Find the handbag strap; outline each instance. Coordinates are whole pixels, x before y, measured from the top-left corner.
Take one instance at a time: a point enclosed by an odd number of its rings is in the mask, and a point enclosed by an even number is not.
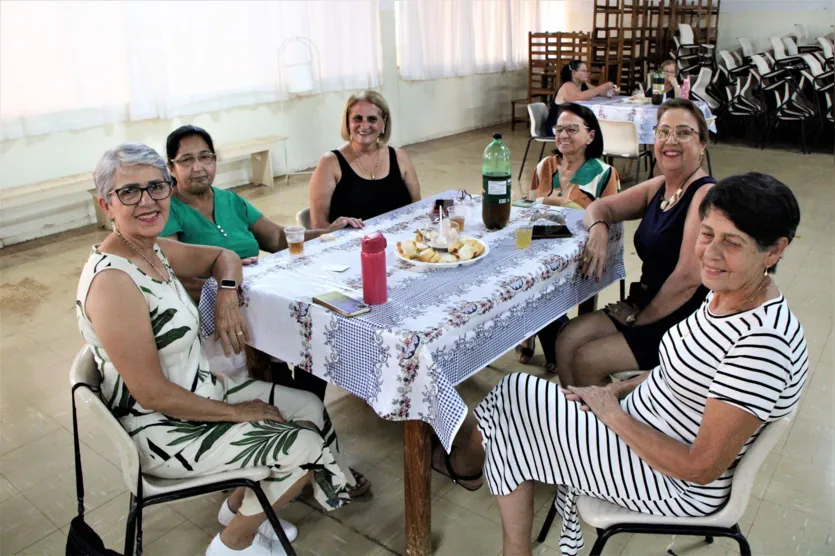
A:
[[[95,393],[97,389],[85,383],[76,383],[72,388],[71,392],[72,398],[72,410],[73,432],[75,465],[76,483],[78,510],[78,515],[84,517],[84,489],[82,467],[77,416],[75,392],[78,388],[83,387],[88,388]]]

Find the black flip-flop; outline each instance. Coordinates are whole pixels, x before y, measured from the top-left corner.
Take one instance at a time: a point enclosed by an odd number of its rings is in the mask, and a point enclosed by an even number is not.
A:
[[[444,449],[444,459],[445,469],[440,469],[434,465],[434,455],[433,460],[432,469],[441,474],[451,479],[456,484],[469,491],[473,492],[478,490],[483,486],[483,481],[476,486],[469,486],[461,482],[462,481],[472,482],[483,478],[483,472],[479,472],[477,475],[467,476],[458,475],[453,469],[450,458],[451,452],[448,454]]]

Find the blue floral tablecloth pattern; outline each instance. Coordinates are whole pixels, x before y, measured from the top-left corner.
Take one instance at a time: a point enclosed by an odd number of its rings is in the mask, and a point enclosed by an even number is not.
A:
[[[451,198],[455,193],[450,191],[368,221],[364,231],[340,230],[335,241],[307,241],[304,254],[293,258],[286,251],[265,257],[256,265],[244,268],[243,303],[252,346],[296,366],[296,372],[311,372],[367,401],[382,418],[390,420],[422,419],[432,425],[447,450],[468,410],[454,387],[531,335],[623,276],[623,226],[611,226],[607,270],[600,283],[576,275],[587,234],[581,225],[582,211],[563,210],[574,237],[560,240],[535,240],[529,250],[518,250],[515,245],[515,228],[537,209],[513,207],[510,226],[498,232],[488,232],[480,222],[481,203],[477,198],[466,217],[465,235],[482,239],[491,246],[487,257],[474,264],[453,269],[422,270],[398,259],[393,252],[396,241],[414,238],[414,231],[428,224],[428,214],[436,198]],[[360,237],[372,231],[381,231],[388,239],[387,266],[389,301],[364,315],[347,319],[311,302],[314,296],[336,290],[361,300]],[[214,334],[213,309],[217,286],[211,279],[204,287],[200,303],[202,333],[205,337]],[[337,273],[339,265],[348,269]]]
[[[657,112],[659,107],[650,103],[636,103],[628,102],[622,97],[608,98],[601,97],[588,101],[581,101],[577,103],[588,107],[598,119],[633,122],[637,126],[639,143],[649,145],[654,144],[654,136],[653,129],[657,124]],[[712,117],[710,108],[705,102],[695,101],[696,106],[700,109],[706,118]],[[711,127],[711,131],[716,132],[715,123]]]

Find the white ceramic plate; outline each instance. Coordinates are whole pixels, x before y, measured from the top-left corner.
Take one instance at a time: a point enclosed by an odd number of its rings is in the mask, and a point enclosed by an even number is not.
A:
[[[472,239],[482,244],[486,250],[478,257],[465,261],[460,261],[453,263],[428,263],[420,261],[416,259],[409,259],[401,255],[397,249],[396,244],[394,247],[394,254],[401,260],[411,264],[417,267],[435,269],[455,268],[459,266],[464,266],[476,263],[484,258],[488,255],[490,250],[489,245],[480,240],[473,238],[464,238],[467,239]]]

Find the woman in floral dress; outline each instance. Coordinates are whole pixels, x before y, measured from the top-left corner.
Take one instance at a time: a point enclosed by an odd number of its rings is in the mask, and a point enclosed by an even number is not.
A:
[[[215,311],[217,336],[227,351],[241,352],[248,336],[239,308],[237,286],[242,280],[241,260],[235,253],[221,248],[194,246],[158,238],[169,214],[171,180],[164,160],[149,146],[127,143],[105,153],[93,173],[100,204],[112,220],[114,232],[93,249],[81,276],[77,298],[77,314],[82,336],[92,349],[102,377],[102,398],[138,446],[142,473],[165,478],[185,478],[252,466],[269,466],[273,472],[260,485],[276,510],[296,497],[307,482],[312,483],[316,500],[328,510],[350,502],[336,436],[322,402],[312,394],[256,380],[211,374],[199,337],[199,313],[177,277],[214,277],[220,285]],[[235,554],[260,556],[284,554],[253,492],[239,489],[225,502],[220,521],[229,523],[207,548],[208,556]]]

